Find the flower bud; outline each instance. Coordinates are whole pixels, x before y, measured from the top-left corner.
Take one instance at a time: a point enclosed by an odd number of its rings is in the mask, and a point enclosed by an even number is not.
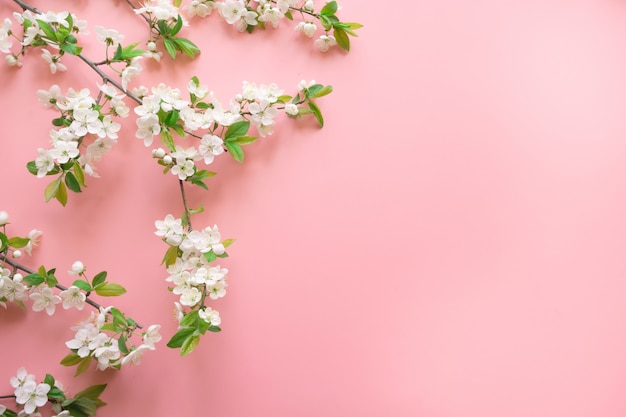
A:
[[[15,258],[20,258],[22,257],[22,253],[21,251],[16,249],[17,250],[14,250],[12,255],[14,259]]]
[[[0,226],[4,226],[4,225],[8,224],[9,220],[9,216],[7,212],[5,211],[0,211]]]
[[[152,156],[159,159],[164,157],[166,153],[165,154],[165,150],[161,148],[157,148],[152,151]]]
[[[308,0],[304,3],[303,8],[304,10],[310,12],[314,12],[315,7],[314,4],[313,0]]]
[[[166,165],[170,165],[173,161],[172,157],[169,155],[165,155],[162,160]]]
[[[85,272],[86,269],[84,265],[81,261],[75,261],[72,265],[71,270],[67,272],[72,275],[79,275]]]
[[[21,67],[22,65],[21,63],[15,55],[6,55],[5,58],[6,62],[8,66],[12,66]]]
[[[152,52],[156,51],[156,43],[152,41],[149,41],[147,44],[147,49]]]
[[[297,105],[296,105],[292,103],[289,103],[285,105],[285,111],[288,115],[292,116],[296,116],[297,115],[299,111]]]

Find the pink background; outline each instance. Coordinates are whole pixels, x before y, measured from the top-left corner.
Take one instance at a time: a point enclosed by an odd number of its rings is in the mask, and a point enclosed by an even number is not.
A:
[[[232,271],[228,295],[216,305],[223,317],[223,333],[206,336],[193,354],[182,359],[163,343],[137,367],[71,378],[72,372],[56,364],[67,352],[62,343],[73,335],[68,327],[86,314],[62,311],[54,317],[25,313],[14,307],[0,313],[1,341],[0,391],[10,393],[9,379],[21,364],[42,378],[47,371],[59,376],[72,393],[91,383],[109,382],[100,416],[371,417],[378,416],[463,417],[623,417],[626,413],[626,256],[626,2],[615,0],[422,0],[387,3],[344,0],[340,17],[365,24],[349,55],[336,50],[323,56],[288,27],[251,36],[238,34],[214,17],[185,31],[204,50],[198,61],[162,65],[171,85],[181,87],[195,74],[225,101],[240,90],[242,81],[276,82],[289,91],[303,78],[334,85],[335,93],[319,101],[327,121],[325,129],[281,119],[275,135],[248,147],[244,165],[222,157],[208,193],[198,189],[189,195],[193,207],[204,202],[208,211],[194,219],[196,224],[218,224],[224,236],[238,238],[223,265]],[[71,70],[53,79],[35,54],[19,72],[1,65],[3,208],[10,213],[16,235],[37,227],[45,232],[43,244],[29,264],[67,269],[79,258],[92,274],[104,269],[130,292],[114,303],[144,324],[161,323],[166,340],[176,328],[160,261],[166,247],[154,234],[153,220],[181,211],[175,178],[164,175],[133,132],[132,122],[112,154],[100,164],[101,179],[90,181],[86,193],[70,196],[68,208],[42,202],[46,183],[27,173],[24,166],[46,142],[52,114],[38,105],[35,90],[53,84],[93,87],[96,78],[68,58]],[[34,3],[43,8],[76,4],[76,13],[95,24],[124,29],[129,39],[142,39],[144,28],[122,2],[78,2],[66,0]],[[151,65],[143,83],[157,82],[157,66]],[[2,16],[15,9],[8,0],[0,3]]]

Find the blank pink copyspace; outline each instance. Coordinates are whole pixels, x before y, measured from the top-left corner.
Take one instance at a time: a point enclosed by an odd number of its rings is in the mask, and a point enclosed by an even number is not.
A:
[[[58,363],[72,334],[68,327],[87,313],[61,312],[52,318],[11,307],[0,313],[2,330],[0,394],[10,393],[9,379],[21,364],[34,374],[54,373],[73,392],[90,383],[109,383],[99,416],[340,417],[624,417],[626,411],[626,3],[618,0],[422,0],[387,3],[343,0],[340,17],[365,24],[348,55],[336,49],[324,55],[286,25],[251,36],[237,33],[214,16],[183,30],[203,51],[199,59],[175,66],[164,59],[165,81],[153,64],[142,81],[149,86],[162,80],[181,88],[195,74],[225,101],[240,90],[242,81],[275,82],[290,92],[302,78],[334,85],[334,94],[319,100],[327,124],[321,131],[309,121],[294,123],[282,117],[274,135],[248,147],[244,165],[221,157],[208,191],[190,190],[190,205],[208,208],[193,220],[198,225],[218,224],[224,236],[238,239],[221,265],[230,269],[228,295],[218,303],[224,331],[205,337],[193,355],[182,358],[163,343],[139,365],[119,372],[90,373],[76,378]],[[53,113],[39,106],[35,91],[54,84],[95,89],[95,77],[68,57],[69,71],[52,78],[38,56],[31,54],[20,71],[0,66],[2,123],[2,209],[10,212],[14,233],[44,229],[42,246],[28,263],[66,270],[79,258],[94,273],[104,269],[130,292],[114,302],[143,324],[161,323],[165,339],[175,331],[172,302],[160,261],[166,247],[154,234],[154,221],[181,210],[175,178],[162,173],[128,123],[119,144],[98,168],[102,178],[91,180],[83,195],[71,195],[68,207],[42,201],[46,182],[29,175],[24,166],[45,145]],[[127,29],[127,39],[142,39],[145,28],[122,1],[39,1],[37,7],[59,10],[70,5],[91,23]],[[11,1],[0,2],[0,17],[16,10]],[[97,45],[90,43],[85,52],[97,56]]]

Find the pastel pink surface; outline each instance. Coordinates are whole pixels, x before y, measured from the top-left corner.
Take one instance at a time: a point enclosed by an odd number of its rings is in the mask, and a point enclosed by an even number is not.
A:
[[[72,372],[57,364],[71,335],[68,324],[81,320],[86,313],[63,312],[52,318],[11,307],[0,316],[3,333],[0,394],[11,391],[8,381],[21,364],[37,375],[53,372],[73,392],[90,383],[109,383],[99,416],[146,415],[274,416],[571,417],[622,417],[626,412],[626,311],[625,294],[626,198],[626,4],[612,0],[461,1],[457,0],[397,2],[391,7],[379,3],[344,0],[340,16],[365,24],[348,55],[337,51],[320,56],[306,40],[286,27],[251,36],[236,33],[215,16],[184,30],[204,51],[198,59],[175,67],[165,60],[166,81],[181,88],[195,74],[225,101],[240,90],[242,81],[275,82],[289,92],[303,78],[334,85],[334,94],[319,100],[327,123],[320,131],[312,123],[281,120],[274,135],[248,147],[244,165],[221,157],[208,191],[190,190],[191,207],[204,203],[207,211],[193,220],[198,225],[218,224],[224,236],[238,239],[223,264],[231,273],[227,296],[216,305],[223,318],[223,332],[205,337],[192,355],[183,358],[163,345],[143,358],[141,366],[72,378]],[[1,65],[3,126],[3,195],[0,209],[8,211],[16,234],[38,227],[45,237],[31,262],[65,270],[78,258],[94,273],[105,269],[130,292],[115,303],[144,324],[161,323],[166,340],[176,329],[161,258],[166,247],[154,234],[154,220],[181,212],[175,177],[165,176],[133,132],[132,120],[116,148],[99,166],[100,175],[82,195],[71,195],[68,207],[43,203],[44,180],[38,180],[23,168],[46,145],[52,114],[38,104],[35,90],[55,84],[95,89],[96,78],[75,61],[68,72],[51,78],[39,58],[32,53],[18,72]],[[56,11],[72,4],[90,23],[113,27],[129,22],[128,39],[143,38],[141,21],[129,14],[123,2],[56,2]],[[0,3],[2,17],[16,8],[8,0]],[[146,80],[158,82],[157,66],[150,66]]]

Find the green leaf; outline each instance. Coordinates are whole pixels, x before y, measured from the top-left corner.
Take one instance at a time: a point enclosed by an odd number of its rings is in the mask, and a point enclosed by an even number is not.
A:
[[[181,123],[177,123],[172,126],[171,125],[171,129],[181,137],[185,137],[186,133],[185,133],[183,125],[179,124]]]
[[[246,145],[250,144],[254,142],[258,139],[257,137],[249,136],[241,136],[234,139],[234,143],[235,142],[240,145]]]
[[[92,286],[87,282],[83,280],[75,280],[72,285],[86,292],[89,292],[93,290]]]
[[[174,126],[179,119],[179,114],[178,110],[175,109],[169,112],[168,112],[166,118],[165,116],[164,122],[166,126],[170,127]]]
[[[50,387],[54,386],[55,379],[54,378],[51,374],[46,374],[44,378],[44,383],[49,385]]]
[[[242,163],[244,158],[244,153],[241,147],[236,142],[230,141],[232,142],[226,142],[224,143],[226,147],[231,155],[237,162]]]
[[[79,47],[74,44],[70,43],[64,43],[60,45],[60,49],[69,54],[77,56],[78,55],[82,52],[82,47]]]
[[[176,23],[172,29],[170,31],[170,35],[173,36],[174,36],[179,33],[179,32],[182,28],[183,24],[183,20],[181,16],[179,15],[178,15]]]
[[[293,16],[291,12],[291,10],[287,10],[284,14],[285,18],[287,18],[289,20],[293,20]]]
[[[61,360],[60,364],[64,366],[72,366],[76,365],[83,360],[77,353],[73,352],[66,356]]]
[[[178,257],[178,247],[176,246],[171,246],[166,252],[163,258],[162,263],[163,265],[163,262],[167,268],[171,265],[175,264],[176,260]]]
[[[193,58],[202,51],[191,41],[187,39],[183,38],[177,38],[174,40],[179,50],[187,55],[191,58]]]
[[[181,356],[184,356],[190,353],[195,349],[198,344],[200,340],[200,336],[196,334],[194,334],[186,339],[183,343],[181,349]]]
[[[157,26],[159,31],[163,36],[167,36],[169,33],[169,28],[166,21],[164,20],[160,20],[157,22]]]
[[[56,32],[48,23],[38,19],[36,21],[39,27],[44,33],[46,38],[55,41],[57,40]]]
[[[184,327],[177,331],[167,343],[167,347],[173,348],[177,348],[181,347],[186,339],[195,332],[195,328],[191,327]]]
[[[29,274],[23,278],[24,282],[32,286],[36,286],[41,284],[45,281],[44,277],[38,274]]]
[[[32,174],[37,176],[38,170],[36,163],[33,159],[33,161],[29,161],[26,166],[28,171]]]
[[[75,372],[75,376],[79,376],[80,375],[88,370],[91,363],[92,358],[91,356],[87,356],[87,357],[81,359],[77,367]]]
[[[126,355],[130,352],[126,344],[126,337],[123,335],[121,335],[118,340],[118,347],[121,353],[122,353],[125,355]]]
[[[308,96],[311,98],[318,98],[329,94],[333,91],[333,87],[329,85],[325,86],[322,86],[318,84],[315,84],[320,86],[320,88],[316,88],[315,91],[311,91],[313,86],[309,88],[309,92]]]
[[[66,205],[68,196],[67,191],[67,189],[64,183],[59,181],[59,184],[57,192],[55,196],[56,199],[64,206]],[[59,177],[60,181],[61,177]]]
[[[338,45],[345,50],[348,51],[350,50],[350,40],[345,30],[335,27],[333,33],[334,36]]]
[[[225,142],[232,139],[245,135],[248,131],[250,126],[250,121],[240,121],[234,123],[230,126],[228,128],[224,136],[224,140]]]
[[[121,61],[123,51],[122,48],[121,44],[118,44],[114,55],[111,59],[111,61],[115,62],[117,61]]]
[[[22,248],[26,246],[30,241],[30,239],[28,238],[17,237],[13,237],[8,239],[8,245],[15,248]]]
[[[313,113],[320,126],[323,127],[324,125],[324,121],[323,117],[319,108],[313,101],[309,101],[309,107]]]
[[[67,170],[65,177],[65,183],[70,190],[77,193],[82,191],[79,183],[77,179],[73,173],[68,171]]]
[[[94,385],[87,388],[75,394],[75,398],[79,397],[83,397],[88,398],[94,400],[99,400],[99,397],[106,388],[107,384],[97,384],[99,385]]]
[[[196,327],[198,319],[198,311],[194,310],[184,316],[179,325],[183,327]]]
[[[45,281],[49,288],[50,287],[55,287],[57,284],[58,286],[58,281],[56,277],[52,274],[48,274],[45,278]]]
[[[101,273],[96,274],[92,280],[92,286],[95,287],[104,283],[106,279],[107,275],[107,272],[105,271],[99,272]]]
[[[215,253],[212,251],[210,251],[203,254],[203,255],[207,261],[207,262],[211,262],[215,261],[217,257]]]
[[[59,401],[65,400],[66,398],[65,394],[60,389],[55,386],[51,385],[51,389],[50,390],[47,394],[48,398],[51,399]]]
[[[176,45],[171,39],[167,38],[163,38],[163,43],[166,50],[173,60],[176,56]]]
[[[359,23],[355,22],[341,22],[345,25],[350,29],[352,30],[356,30],[363,27],[363,25]]]
[[[7,249],[8,245],[8,240],[7,236],[3,233],[0,232],[0,252],[4,252]]]
[[[329,16],[334,15],[338,8],[338,6],[337,2],[333,0],[325,4],[325,6],[320,10],[320,14],[322,15]]]
[[[57,195],[61,182],[61,177],[59,177],[48,185],[45,190],[44,193],[45,197],[45,201],[48,202]]]
[[[66,121],[65,117],[60,117],[52,120],[52,124],[57,127],[59,127],[64,126]]]
[[[85,177],[84,172],[79,162],[75,160],[73,171],[74,169],[74,174],[78,182],[82,187],[86,187],[85,181]]]
[[[161,131],[160,138],[162,142],[171,152],[175,152],[175,145],[173,137],[170,131],[166,129],[165,129]]]
[[[105,283],[98,286],[99,287],[94,287],[95,292],[101,296],[118,296],[127,292],[124,287],[118,284],[112,283]]]
[[[221,242],[224,247],[226,248],[233,244],[236,240],[234,239],[226,239]]]

